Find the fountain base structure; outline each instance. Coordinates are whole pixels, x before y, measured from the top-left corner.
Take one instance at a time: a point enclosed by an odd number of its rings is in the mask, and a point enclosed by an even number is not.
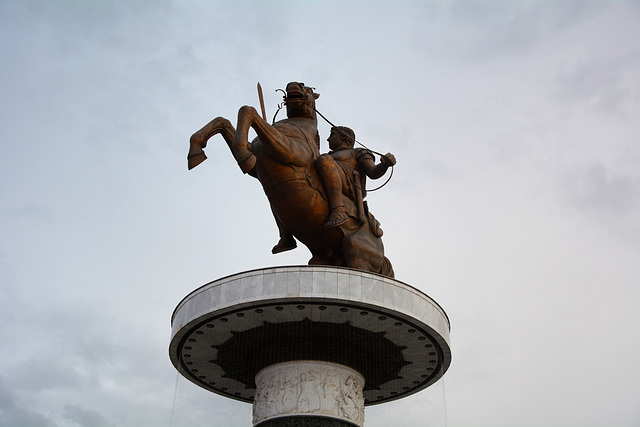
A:
[[[435,383],[447,370],[451,361],[448,318],[438,304],[422,292],[397,280],[359,270],[324,266],[296,266],[252,270],[213,281],[190,293],[175,309],[172,319],[172,336],[169,351],[172,363],[181,374],[194,383],[217,394],[253,404],[253,425],[263,427],[307,426],[312,427],[341,427],[364,426],[364,406],[392,401],[415,393]]]

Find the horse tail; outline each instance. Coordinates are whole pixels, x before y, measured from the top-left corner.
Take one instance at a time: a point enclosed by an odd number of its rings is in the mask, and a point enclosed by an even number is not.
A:
[[[384,275],[388,277],[394,278],[395,277],[393,268],[391,263],[389,259],[385,256],[383,259],[379,274]]]

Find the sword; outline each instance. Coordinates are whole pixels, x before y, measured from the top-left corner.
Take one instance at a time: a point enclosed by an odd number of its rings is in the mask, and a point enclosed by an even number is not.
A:
[[[265,121],[267,120],[266,115],[262,89],[260,84],[258,81],[257,85],[257,89],[260,103],[261,108],[262,116]]]

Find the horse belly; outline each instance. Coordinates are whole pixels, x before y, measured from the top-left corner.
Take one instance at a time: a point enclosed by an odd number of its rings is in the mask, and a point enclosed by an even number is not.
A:
[[[322,228],[324,221],[328,216],[328,203],[323,197],[304,180],[295,180],[281,183],[268,191],[267,195],[275,215],[286,227],[288,231],[294,234],[313,230],[312,232]]]
[[[274,214],[286,230],[311,249],[324,247],[328,244],[333,247],[327,240],[327,234],[324,229],[324,224],[329,214],[328,203],[317,190],[310,186],[306,180],[295,180],[281,183],[268,191],[267,195]]]

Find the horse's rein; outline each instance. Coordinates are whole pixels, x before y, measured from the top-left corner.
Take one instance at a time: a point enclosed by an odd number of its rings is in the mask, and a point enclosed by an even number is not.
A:
[[[284,101],[276,106],[278,107],[275,113],[272,122],[272,126],[275,122],[276,116],[286,103],[287,99],[287,95],[285,91],[281,89],[276,89],[276,92],[281,91],[284,95]],[[385,186],[392,178],[394,169],[394,165],[388,165],[391,169],[390,175],[384,183],[373,189],[367,190],[365,191],[370,192],[378,190]],[[314,107],[314,111],[321,117],[330,125],[344,135],[348,136],[340,129],[329,120],[321,113]],[[358,140],[354,138],[354,141],[360,145],[368,151],[381,157],[385,157],[385,155],[376,151],[370,149]],[[258,85],[259,94],[261,95],[261,89]],[[263,116],[265,115],[264,111],[264,107],[262,107]],[[306,99],[303,101],[306,102]],[[262,98],[260,97],[262,102]]]
[[[386,181],[382,184],[374,189],[367,190],[365,191],[370,192],[378,190],[385,186],[392,178],[394,169],[394,165],[388,165],[391,169],[390,175]],[[334,128],[344,135],[348,137],[340,128],[335,125],[330,121],[321,113],[316,109],[314,108],[315,112],[319,115],[329,124]],[[354,138],[354,141],[360,145],[365,149],[370,152],[379,155],[381,158],[386,156],[376,151],[370,149],[359,141]]]

